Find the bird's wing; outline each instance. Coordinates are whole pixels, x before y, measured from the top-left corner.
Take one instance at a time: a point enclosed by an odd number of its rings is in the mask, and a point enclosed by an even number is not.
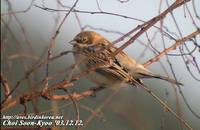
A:
[[[98,66],[98,69],[97,67],[96,72],[103,75],[109,77],[107,78],[112,78],[125,81],[127,82],[131,80],[129,79],[133,77],[131,76],[130,76],[127,70],[123,68],[119,62],[115,57],[113,58],[110,57],[112,53],[117,49],[113,47],[106,48],[102,48],[102,46],[99,47],[99,45],[102,45],[106,43],[106,41],[101,42],[103,43],[99,43],[97,47],[91,47],[86,49],[91,49],[89,50],[91,53],[91,50],[95,49],[94,52],[97,52],[92,54],[90,53],[88,61],[88,64],[87,64],[89,68],[91,67]],[[105,44],[108,45],[110,45],[110,43]]]
[[[96,47],[92,47],[96,49],[95,52],[101,51],[98,53],[94,54],[94,57],[99,58],[94,60],[96,61],[100,61],[102,62],[109,61],[109,60],[113,62],[113,64],[112,68],[107,67],[108,70],[106,70],[107,72],[115,74],[118,73],[119,75],[124,73],[128,73],[128,75],[131,75],[133,79],[138,79],[143,77],[144,76],[139,73],[143,73],[147,75],[151,75],[152,73],[142,65],[137,63],[135,60],[129,57],[122,51],[120,51],[113,59],[111,56],[117,49],[113,44],[108,41],[104,39],[104,40],[98,43]],[[112,71],[113,70],[115,71]]]
[[[100,68],[96,69],[96,72],[105,76],[119,80],[121,80],[127,82],[131,81],[132,77],[125,71],[121,69],[118,65],[113,65],[109,67]]]
[[[149,70],[142,65],[136,62],[136,60],[130,57],[122,51],[115,56],[116,59],[119,63],[122,68],[126,69],[133,78],[138,79],[142,78],[144,76],[142,75],[141,74],[141,73],[147,75],[153,75]]]

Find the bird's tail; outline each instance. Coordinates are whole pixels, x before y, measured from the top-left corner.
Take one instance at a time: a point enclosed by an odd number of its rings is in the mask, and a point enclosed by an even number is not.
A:
[[[155,78],[164,80],[177,85],[183,85],[183,84],[173,79],[167,77],[154,74],[141,74],[145,77],[142,78]]]
[[[173,79],[166,77],[158,75],[153,75],[153,78],[156,78],[164,80],[177,85],[183,85],[183,84]]]

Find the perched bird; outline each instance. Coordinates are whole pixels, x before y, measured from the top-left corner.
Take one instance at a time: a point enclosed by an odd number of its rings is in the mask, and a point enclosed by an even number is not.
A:
[[[144,78],[156,78],[160,79],[165,80],[174,84],[178,84],[180,85],[182,84],[174,80],[167,77],[159,76],[161,75],[154,74],[142,65],[138,63],[132,58],[131,58],[126,54],[122,51],[117,54],[117,55],[113,57],[110,55],[118,49],[110,42],[105,38],[99,34],[95,32],[91,31],[83,31],[75,36],[75,38],[70,42],[73,46],[73,51],[75,51],[74,56],[75,60],[78,65],[80,69],[80,70],[85,71],[93,68],[95,70],[90,72],[87,76],[87,78],[96,83],[100,85],[107,86],[118,86],[123,83],[129,83],[127,84],[138,85],[134,82],[141,83],[142,83],[141,79]]]

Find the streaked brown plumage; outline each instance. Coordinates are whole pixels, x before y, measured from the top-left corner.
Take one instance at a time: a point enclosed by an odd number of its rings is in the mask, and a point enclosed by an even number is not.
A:
[[[91,80],[99,84],[109,86],[113,86],[118,85],[125,82],[126,83],[130,83],[134,80],[140,81],[140,79],[145,78],[157,78],[162,79],[175,84],[181,84],[174,80],[169,78],[154,74],[147,69],[142,65],[138,63],[133,59],[129,57],[122,51],[119,53],[113,58],[112,59],[111,55],[117,48],[112,45],[113,44],[104,38],[104,37],[97,33],[92,31],[84,31],[75,36],[75,37],[71,43],[72,45],[73,43],[73,50],[77,52],[79,52],[74,54],[75,60],[77,62],[81,62],[79,66],[82,71],[87,70],[91,68],[96,66],[97,68],[95,71],[90,73],[87,77]]]

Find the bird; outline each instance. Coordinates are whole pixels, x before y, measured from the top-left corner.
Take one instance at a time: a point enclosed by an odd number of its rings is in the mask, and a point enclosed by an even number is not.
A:
[[[90,71],[86,76],[88,79],[97,84],[102,86],[111,87],[119,86],[125,83],[130,84],[136,86],[142,84],[143,84],[142,79],[147,78],[155,78],[164,80],[177,85],[182,85],[182,84],[173,79],[156,74],[153,73],[142,65],[142,64],[136,62],[136,60],[128,56],[123,50],[114,56],[111,55],[118,49],[118,48],[113,45],[113,43],[108,40],[100,34],[96,32],[92,31],[82,31],[73,38],[69,43],[73,45],[72,50],[75,52],[73,53],[75,62],[81,71],[86,71],[91,69],[91,73]]]

